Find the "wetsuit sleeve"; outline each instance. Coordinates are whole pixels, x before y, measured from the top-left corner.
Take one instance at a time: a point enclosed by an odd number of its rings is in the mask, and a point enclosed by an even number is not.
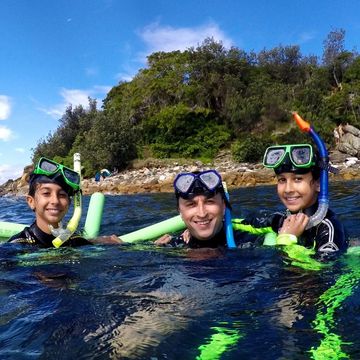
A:
[[[243,247],[250,243],[255,244],[260,244],[269,245],[267,239],[268,235],[274,234],[273,230],[271,226],[271,222],[268,217],[258,217],[249,217],[245,219],[233,219],[232,221],[234,232],[235,239],[237,247]]]

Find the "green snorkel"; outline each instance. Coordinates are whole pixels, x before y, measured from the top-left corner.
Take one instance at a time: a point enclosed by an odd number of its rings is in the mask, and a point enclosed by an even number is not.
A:
[[[58,228],[54,228],[50,225],[50,229],[52,233],[56,237],[52,242],[55,248],[59,248],[62,244],[66,242],[76,230],[79,224],[81,216],[82,210],[82,197],[80,185],[81,183],[81,167],[80,154],[75,152],[74,157],[74,170],[78,173],[79,177],[79,186],[74,195],[74,212],[72,217],[67,224],[66,228],[63,228],[61,222]]]

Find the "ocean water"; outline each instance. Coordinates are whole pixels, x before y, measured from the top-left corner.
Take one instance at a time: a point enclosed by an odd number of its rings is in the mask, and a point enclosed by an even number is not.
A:
[[[203,252],[153,247],[152,243],[123,246],[90,246],[74,249],[28,249],[17,245],[2,243],[0,249],[0,359],[276,359],[360,359],[360,343],[358,339],[360,330],[360,255],[356,253],[344,255],[330,266],[319,271],[306,270],[289,264],[285,255],[278,249],[267,247]],[[145,194],[141,195],[106,196],[101,234],[123,234],[176,215],[175,200],[171,194]],[[331,184],[331,207],[344,223],[355,246],[360,240],[360,182],[337,182]],[[241,217],[260,209],[280,209],[273,185],[253,188],[242,188],[230,192],[235,217]],[[32,223],[33,215],[22,198],[2,197],[0,221]],[[90,198],[84,197],[84,210]]]

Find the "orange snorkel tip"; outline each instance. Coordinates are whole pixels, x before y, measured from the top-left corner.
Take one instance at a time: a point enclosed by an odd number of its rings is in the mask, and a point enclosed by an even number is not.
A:
[[[294,118],[298,126],[302,132],[309,132],[310,130],[311,125],[306,121],[300,117],[300,115],[296,112],[292,112]]]

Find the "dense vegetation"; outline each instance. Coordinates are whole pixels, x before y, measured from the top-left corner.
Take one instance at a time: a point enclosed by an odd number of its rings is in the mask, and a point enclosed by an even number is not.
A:
[[[360,127],[360,58],[358,54],[344,49],[345,31],[341,29],[330,32],[324,42],[323,55],[321,60],[314,56],[302,56],[299,46],[279,46],[274,49],[248,53],[238,48],[225,49],[222,44],[206,38],[200,46],[183,51],[157,52],[149,55],[147,68],[140,70],[131,82],[123,82],[112,88],[105,99],[100,110],[94,100],[89,99],[89,108],[69,106],[64,114],[56,131],[40,141],[33,151],[33,161],[40,156],[46,156],[71,165],[73,152],[81,153],[86,176],[92,176],[100,168],[123,169],[132,159],[149,157],[168,158],[198,158],[211,160],[221,148],[231,148],[235,158],[241,161],[258,161],[269,144],[285,142],[309,141],[296,128],[291,118],[291,111],[295,110],[311,122],[329,145],[333,146],[333,128],[341,123],[348,123]]]

